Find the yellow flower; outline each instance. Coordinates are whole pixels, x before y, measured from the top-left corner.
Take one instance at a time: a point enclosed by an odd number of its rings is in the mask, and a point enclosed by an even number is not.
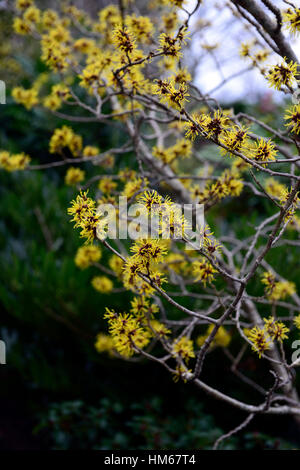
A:
[[[57,84],[52,87],[51,94],[47,96],[44,100],[44,106],[49,109],[54,111],[58,109],[62,106],[63,102],[67,100],[71,95],[70,96],[69,88],[61,84]]]
[[[189,272],[189,267],[183,255],[179,253],[170,253],[165,259],[165,264],[167,269],[170,269],[177,273],[181,273],[186,274]]]
[[[239,157],[238,157],[233,161],[232,166],[232,172],[235,173],[242,173],[246,171],[247,171],[250,166],[246,161]]]
[[[167,337],[170,333],[171,335],[171,330],[169,329],[163,324],[157,320],[150,320],[150,324],[151,328],[154,332],[155,333],[151,332],[151,333],[156,335],[160,337]]]
[[[174,374],[173,378],[174,382],[178,382],[180,378],[185,382],[187,382],[187,375],[191,375],[192,374],[192,370],[187,368],[184,364],[177,364],[176,367],[176,371]]]
[[[42,50],[42,54],[41,58],[50,68],[56,72],[65,72],[69,68],[70,64],[74,62],[71,55],[71,49],[67,44],[70,39],[70,35],[69,31],[65,29],[62,25],[59,25],[54,28],[56,29],[51,29],[48,34],[43,35],[41,43]]]
[[[284,325],[284,323],[277,321],[275,321],[274,317],[270,316],[268,319],[264,318],[265,326],[265,328],[268,334],[269,334],[273,341],[277,340],[281,342],[285,339],[288,339],[287,333],[291,330]]]
[[[31,6],[33,5],[33,0],[16,0],[16,4],[15,5],[18,10],[25,10]]]
[[[119,276],[121,275],[123,271],[123,267],[124,263],[122,259],[118,256],[116,255],[112,255],[114,256],[111,256],[108,262],[109,265],[112,270]]]
[[[201,125],[203,129],[206,133],[208,138],[219,138],[221,135],[229,126],[230,121],[229,120],[228,111],[222,111],[218,110],[213,112],[213,116],[205,115],[202,116]]]
[[[243,181],[234,174],[228,170],[225,170],[221,176],[220,180],[222,185],[225,189],[225,193],[229,195],[235,196],[239,196],[241,193],[243,189]]]
[[[138,290],[139,287],[142,282],[142,278],[138,275],[141,273],[146,275],[147,273],[143,265],[140,260],[136,257],[129,257],[126,261],[123,268],[123,276],[124,286],[129,289],[134,291]]]
[[[114,191],[117,187],[117,183],[113,181],[112,180],[110,177],[102,177],[100,181],[98,186],[101,191],[105,194],[109,194]]]
[[[257,62],[262,62],[266,61],[266,60],[270,55],[270,51],[267,49],[263,49],[258,51],[254,54],[253,63],[255,66]]]
[[[174,356],[178,356],[182,359],[188,362],[189,359],[195,357],[194,349],[193,348],[193,344],[192,340],[185,336],[184,336],[179,339],[180,340],[175,340],[172,347],[172,353]]]
[[[176,71],[173,77],[174,82],[179,84],[181,83],[185,83],[190,82],[192,78],[190,74],[187,69],[188,68],[183,68],[185,69],[180,69]]]
[[[285,185],[281,183],[280,183],[273,178],[267,178],[265,182],[265,188],[268,193],[272,196],[278,198],[279,198],[286,193],[287,189]]]
[[[300,30],[300,9],[298,8],[293,9],[295,10],[291,10],[290,7],[287,11],[283,12],[283,20],[287,29],[293,34],[297,34]]]
[[[88,268],[91,265],[99,261],[102,255],[99,247],[95,245],[86,245],[79,248],[78,249],[75,258],[75,263],[79,268],[84,269]]]
[[[226,330],[223,326],[220,326],[215,336],[210,345],[210,348],[221,347],[226,347],[230,344],[231,338],[231,336]],[[204,343],[205,341],[210,335],[214,328],[214,325],[210,325],[207,330],[206,334],[202,336],[199,336],[196,341],[197,345],[201,347]]]
[[[203,132],[202,125],[204,125],[206,120],[206,115],[200,115],[192,114],[191,116],[192,120],[185,123],[184,125],[185,131],[186,129],[185,137],[190,138],[193,142],[197,136],[201,133]]]
[[[195,282],[199,281],[203,282],[203,283],[205,287],[207,282],[210,283],[214,281],[214,273],[217,272],[217,271],[206,258],[202,257],[201,260],[194,261],[192,264],[193,270],[193,275],[195,278]]]
[[[42,19],[42,24],[44,29],[50,29],[54,27],[57,23],[59,18],[57,13],[53,10],[49,9],[43,12]]]
[[[187,100],[188,95],[189,96],[187,87],[185,82],[176,84],[173,79],[165,80],[158,79],[153,86],[152,91],[154,95],[159,95],[161,102],[166,104],[180,111]]]
[[[91,242],[96,239],[105,239],[107,230],[108,223],[108,219],[101,212],[95,208],[95,201],[88,197],[86,192],[81,191],[75,200],[71,201],[71,206],[68,210],[68,214],[73,216],[71,222],[75,222],[75,228],[80,226],[81,230],[80,236],[87,239],[87,243]]]
[[[224,154],[228,154],[228,152],[230,156],[234,155],[229,151],[231,150],[239,152],[241,152],[244,145],[248,137],[248,129],[246,129],[242,127],[236,127],[227,131],[222,135],[220,137],[220,142],[227,147],[226,148],[226,149],[221,148],[221,153]]]
[[[147,43],[151,41],[151,36],[154,30],[154,27],[149,17],[143,16],[137,16],[134,14],[126,16],[125,22],[128,27],[130,31],[132,31],[136,38],[143,43]]]
[[[139,297],[135,297],[131,302],[131,307],[130,311],[138,318],[140,319],[141,318],[149,311],[149,301],[144,298],[146,297],[141,296]]]
[[[297,70],[298,64],[291,61],[288,64],[286,58],[284,58],[285,61],[280,64],[276,65],[269,69],[268,73],[267,78],[271,86],[278,90],[279,90],[284,86],[290,87],[297,78],[298,74]]]
[[[262,329],[257,326],[256,326],[250,330],[247,335],[249,339],[252,343],[252,349],[256,352],[257,352],[260,358],[265,352],[266,351],[270,349],[270,341],[266,335],[266,333],[264,329]]]
[[[167,164],[171,164],[175,159],[180,158],[187,158],[191,156],[192,150],[192,143],[185,139],[177,140],[176,144],[168,148],[157,147],[153,147],[153,155],[164,163]]]
[[[136,47],[136,40],[132,32],[129,28],[123,27],[117,27],[113,32],[113,42],[117,50],[121,50],[127,54],[131,54],[135,51]]]
[[[38,104],[38,92],[36,88],[26,89],[25,89],[21,87],[14,87],[12,91],[12,96],[16,102],[21,104],[25,106],[27,110],[29,110],[33,107]]]
[[[296,328],[300,330],[300,314],[296,315],[298,316],[295,316],[294,321],[294,325],[295,323]]]
[[[285,221],[287,221],[291,219],[294,215],[295,211],[298,206],[299,198],[297,193],[294,197],[292,201],[292,203],[286,214],[285,219]],[[292,187],[290,190],[286,189],[287,190],[283,191],[279,201],[282,207],[283,206],[284,206],[288,200],[291,195],[292,189]]]
[[[58,96],[54,95],[50,95],[46,97],[43,102],[44,107],[45,107],[53,111],[55,111],[59,109],[61,107],[62,103],[61,99]]]
[[[23,16],[24,20],[27,22],[35,24],[39,23],[41,19],[41,11],[37,8],[33,6],[32,6],[27,9],[26,10]]]
[[[266,287],[265,289],[267,297],[271,300],[277,300],[284,299],[289,296],[293,295],[296,291],[296,287],[293,282],[285,281],[280,281],[276,282],[275,277],[271,272],[265,272],[262,277],[262,282]]]
[[[149,331],[145,330],[133,316],[127,313],[121,314],[117,314],[114,312],[107,309],[105,317],[108,319],[109,327],[109,331],[113,340],[115,349],[122,355],[126,357],[132,356],[136,352],[135,346],[142,350],[150,341],[150,335]]]
[[[287,109],[284,118],[286,121],[290,121],[285,124],[285,125],[289,127],[291,127],[291,132],[298,134],[300,133],[300,104],[297,104]]]
[[[176,12],[172,11],[162,16],[162,21],[163,25],[162,30],[169,32],[173,31],[177,28],[178,24],[178,16]]]
[[[132,169],[126,167],[125,169],[119,171],[120,181],[124,182],[125,184],[128,180],[132,180],[136,178],[136,171]]]
[[[67,170],[67,172],[65,176],[65,184],[70,186],[75,185],[83,181],[85,177],[85,172],[79,168],[71,167]]]
[[[131,199],[135,194],[139,192],[143,185],[147,186],[148,185],[148,181],[145,177],[145,179],[143,179],[139,177],[131,181],[128,181],[125,186],[123,191],[122,195],[126,196],[129,199]]]
[[[0,168],[2,168],[9,172],[14,171],[23,170],[29,165],[30,161],[31,160],[29,156],[22,152],[23,153],[15,154],[11,155],[9,152],[5,151],[1,151],[0,154]]]
[[[103,333],[99,333],[96,337],[95,348],[99,353],[107,352],[111,352],[114,348],[114,342],[111,336],[108,335]]]
[[[97,276],[93,278],[91,282],[93,287],[99,292],[101,293],[105,293],[106,294],[111,292],[113,288],[113,283],[108,277],[104,276]]]
[[[163,239],[182,239],[185,235],[188,229],[190,229],[190,223],[186,219],[183,214],[180,206],[174,204],[167,200],[165,200],[164,204],[161,205],[159,209],[160,221],[160,233]]]
[[[82,148],[82,137],[74,133],[74,131],[69,127],[64,125],[62,128],[55,130],[50,140],[49,149],[50,153],[61,153],[64,148],[68,148],[75,157],[79,155]]]
[[[96,47],[96,44],[94,40],[92,39],[85,38],[81,38],[77,40],[76,40],[74,44],[74,49],[82,53],[87,54],[95,47]]]
[[[254,44],[253,41],[251,42],[247,42],[241,43],[240,51],[239,52],[241,57],[250,57],[251,49],[252,48]]]
[[[244,146],[244,152],[247,157],[263,164],[263,162],[276,160],[277,151],[275,148],[275,146],[271,140],[266,140],[263,138],[252,143],[251,141],[248,146]]]
[[[166,57],[170,57],[177,60],[182,56],[181,50],[182,44],[185,44],[185,39],[187,36],[187,28],[182,28],[177,34],[173,35],[166,33],[162,33],[159,37],[159,42],[160,46],[158,50],[161,53]]]
[[[147,211],[150,212],[159,208],[163,201],[162,197],[154,190],[150,191],[146,191],[141,195],[138,198],[138,203],[144,205]]]
[[[149,267],[151,262],[158,263],[162,261],[164,257],[167,253],[165,244],[163,240],[155,239],[138,239],[133,245],[130,249],[132,253],[133,251],[135,257],[144,265]]]
[[[93,157],[97,155],[99,155],[100,151],[98,147],[94,146],[85,146],[83,150],[83,156],[86,157]]]

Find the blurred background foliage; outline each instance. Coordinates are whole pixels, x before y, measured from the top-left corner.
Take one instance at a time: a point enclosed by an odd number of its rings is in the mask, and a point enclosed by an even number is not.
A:
[[[36,449],[40,448],[67,449],[205,449],[210,448],[217,437],[236,426],[244,417],[240,412],[214,402],[191,386],[180,383],[174,384],[169,376],[155,364],[144,362],[126,362],[97,353],[94,348],[95,335],[106,328],[101,315],[106,304],[123,311],[130,300],[130,294],[99,294],[90,285],[91,278],[98,272],[95,266],[83,271],[74,264],[74,255],[81,244],[77,233],[73,230],[66,212],[70,201],[76,194],[76,189],[64,186],[66,166],[41,172],[0,173],[0,302],[1,312],[0,337],[7,343],[7,365],[0,367],[0,449]],[[67,123],[41,110],[28,111],[12,102],[9,89],[16,83],[27,86],[44,70],[34,46],[30,40],[17,40],[10,36],[10,18],[1,13],[0,63],[7,64],[7,57],[11,58],[10,67],[3,67],[4,78],[8,86],[8,103],[0,109],[0,147],[14,152],[23,151],[31,155],[35,163],[47,163],[54,159],[48,152],[49,139],[54,128]],[[222,447],[228,449],[282,449],[299,445],[294,440],[295,425],[290,417],[258,417],[250,426],[246,434],[228,440]],[[269,204],[250,197],[246,188],[242,197],[226,203],[221,215],[216,207],[208,216],[218,236],[218,228],[226,233],[231,225],[240,237],[246,237],[261,217],[270,211]],[[229,361],[216,350],[209,355],[203,378],[242,399],[249,399],[249,391],[237,389],[238,380],[232,380]],[[97,145],[103,150],[122,143],[122,134],[118,128],[100,124],[72,124],[74,130],[84,136],[85,143]],[[292,260],[285,264],[286,253],[280,249],[271,251],[274,264],[281,267],[281,275],[286,275],[300,287],[297,254],[291,247],[289,254]],[[248,355],[241,364],[245,373],[258,375],[268,372]],[[116,165],[132,166],[130,155],[117,157]],[[100,167],[88,165],[84,168],[89,178],[102,171]],[[201,151],[203,159],[219,157],[204,146]],[[30,48],[36,60],[29,63],[22,52]],[[261,287],[257,281],[252,281],[253,294],[261,294]],[[236,110],[247,111],[246,104],[232,103]],[[260,396],[251,391],[251,400],[261,400]],[[294,272],[285,273],[287,266],[294,266]],[[278,119],[271,112],[265,119]],[[174,318],[178,317],[178,312],[174,311]],[[6,50],[4,44],[11,44]]]

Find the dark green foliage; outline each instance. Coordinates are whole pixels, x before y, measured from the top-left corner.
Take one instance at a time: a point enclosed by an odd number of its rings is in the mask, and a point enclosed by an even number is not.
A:
[[[177,413],[171,414],[166,402],[157,396],[149,400],[144,400],[140,403],[132,403],[126,406],[120,401],[115,402],[107,398],[101,400],[99,406],[89,406],[81,401],[66,402],[58,404],[52,404],[47,412],[43,414],[40,423],[34,432],[38,433],[47,432],[50,436],[50,446],[54,449],[89,449],[100,450],[159,449],[191,449],[204,450],[211,449],[216,439],[225,433],[217,427],[212,416],[204,412],[201,404],[194,400],[188,400],[183,409]],[[244,449],[251,450],[274,449],[278,450],[292,448],[289,444],[282,440],[272,438],[263,434],[255,432],[249,432],[243,437],[232,437],[224,442],[220,447],[225,450]]]

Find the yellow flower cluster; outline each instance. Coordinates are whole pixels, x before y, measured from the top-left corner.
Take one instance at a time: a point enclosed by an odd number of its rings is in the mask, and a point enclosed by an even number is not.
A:
[[[94,263],[98,262],[101,258],[101,251],[99,247],[95,245],[86,245],[79,248],[75,256],[75,263],[79,268],[84,269],[88,268],[88,267]]]
[[[160,288],[165,280],[162,274],[158,269],[159,262],[162,262],[167,253],[165,242],[164,240],[156,239],[137,239],[131,248],[131,252],[134,253],[131,257],[127,258],[124,268],[123,275],[123,281],[126,288],[147,296],[152,294],[154,290],[151,284],[154,284]],[[150,281],[151,285],[150,285],[145,281],[145,277]]]
[[[170,79],[171,80],[164,80],[158,79],[153,86],[152,91],[154,95],[159,95],[161,102],[175,109],[180,111],[186,101],[188,101],[187,97],[189,96],[187,87],[185,82],[177,84],[174,80]]]
[[[178,339],[174,341],[172,349],[172,354],[176,357],[178,357],[184,361],[188,362],[190,358],[194,358],[195,356],[192,340],[185,336],[182,336],[178,341]]]
[[[107,294],[111,292],[113,288],[113,282],[106,276],[97,276],[92,279],[91,283],[95,290],[96,290],[101,293]]]
[[[192,198],[197,200],[199,204],[200,203],[214,203],[221,200],[227,196],[238,196],[241,194],[244,185],[238,170],[234,169],[233,171],[229,170],[224,171],[216,182],[212,183],[208,180],[206,186],[203,188],[197,185],[193,185],[190,190]]]
[[[11,172],[12,171],[23,170],[29,165],[30,161],[31,160],[29,156],[22,152],[22,153],[15,154],[11,154],[7,151],[0,151],[0,168],[2,168],[7,171]]]
[[[114,30],[113,35],[113,42],[117,50],[120,50],[124,52],[128,55],[132,54],[136,49],[136,40],[134,36],[129,30],[128,28],[124,27],[119,27]]]
[[[39,103],[38,95],[38,91],[36,88],[26,89],[25,89],[21,87],[14,87],[12,91],[12,96],[16,102],[21,104],[25,106],[27,110],[31,109]]]
[[[61,128],[55,130],[50,140],[49,149],[50,153],[62,153],[64,149],[68,148],[73,156],[75,157],[79,156],[82,149],[82,136],[75,134],[73,130],[68,126],[64,126]]]
[[[217,110],[211,115],[203,113],[204,114],[193,114],[190,119],[185,125],[186,131],[185,135],[193,140],[200,134],[209,139],[218,140],[224,131],[227,130],[230,124],[229,114],[227,111],[223,111]]]
[[[116,255],[112,255],[114,256],[111,256],[108,262],[109,266],[118,277],[120,277],[123,271],[123,267],[124,263],[122,259],[118,256]]]
[[[100,181],[98,186],[101,191],[105,194],[109,194],[114,191],[117,187],[117,183],[114,181],[109,177],[102,177]]]
[[[273,178],[267,178],[265,181],[265,188],[268,193],[272,196],[276,198],[280,198],[286,194],[287,190],[286,186],[284,184],[280,183]]]
[[[111,336],[104,333],[100,333],[96,336],[95,349],[100,353],[106,352],[110,353],[113,351],[114,347],[114,342],[112,337]]]
[[[68,87],[65,86],[61,84],[57,84],[52,87],[51,94],[46,97],[45,98],[43,102],[44,106],[45,107],[53,111],[55,111],[61,107],[63,103],[64,102],[65,102],[69,99],[71,95]]]
[[[266,333],[265,329],[256,326],[249,331],[245,331],[246,335],[252,343],[252,347],[253,351],[257,352],[260,358],[261,358],[264,353],[268,350],[270,349],[271,342],[270,339]]]
[[[67,172],[65,176],[65,184],[71,186],[75,185],[83,181],[85,177],[85,172],[79,168],[71,167],[67,170]]]
[[[271,348],[272,341],[276,340],[280,342],[288,338],[287,334],[289,330],[283,323],[275,319],[272,316],[268,318],[264,318],[264,322],[265,324],[263,328],[256,326],[250,330],[246,330],[245,333],[249,340],[251,341],[253,350],[258,353],[260,359],[264,353]]]
[[[107,219],[99,217],[101,214],[96,210],[95,205],[97,203],[87,196],[87,192],[80,192],[80,194],[76,196],[76,200],[71,201],[71,207],[67,209],[69,215],[74,217],[70,220],[75,223],[74,227],[80,227],[81,231],[80,236],[87,239],[87,244],[98,238],[101,239],[105,234],[107,226]]]
[[[138,352],[138,349],[142,349],[147,346],[152,338],[156,338],[161,340],[165,340],[171,332],[164,324],[153,318],[154,314],[158,312],[159,308],[156,304],[152,304],[142,296],[135,297],[131,303],[130,313],[119,314],[114,311],[107,308],[104,317],[108,321],[110,337],[101,333],[97,336],[97,340],[95,346],[98,352],[102,352],[116,350],[121,356],[129,357]]]
[[[160,160],[165,164],[171,164],[175,160],[179,158],[187,158],[191,156],[192,150],[192,143],[184,139],[179,139],[173,146],[166,148],[153,147],[153,155]]]
[[[140,324],[140,323],[133,315],[125,313],[123,314],[118,314],[112,310],[106,309],[106,314],[103,316],[108,320],[109,328],[109,332],[113,340],[114,347],[119,354],[128,357],[132,356],[139,349],[143,349],[149,342],[151,338],[150,332]]]
[[[285,86],[291,87],[297,79],[298,75],[297,67],[298,67],[297,63],[291,61],[288,63],[286,58],[285,61],[280,64],[274,66],[269,69],[267,76],[267,78],[271,86],[278,90]]]
[[[138,177],[131,180],[126,183],[122,193],[122,195],[127,197],[129,199],[134,198],[132,197],[138,194],[142,188],[148,185],[148,182],[147,178],[144,178]]]
[[[231,336],[223,326],[220,326],[210,345],[210,349],[216,348],[217,347],[221,347],[225,348],[230,344],[231,340]],[[205,334],[205,335],[198,336],[196,340],[197,345],[201,347],[212,332],[214,327],[214,325],[210,325],[207,330]]]
[[[296,288],[294,282],[284,281],[277,281],[274,275],[270,272],[265,272],[262,276],[262,283],[266,286],[265,291],[268,298],[273,301],[280,300],[292,295],[296,292]]]
[[[300,330],[300,314],[298,314],[294,319],[294,323],[296,327],[296,328]]]
[[[285,216],[285,221],[291,221],[291,220],[294,216],[295,212],[298,207],[299,197],[298,193],[296,193],[291,202],[291,204]],[[290,197],[292,192],[292,187],[290,190],[286,188],[285,191],[283,191],[279,201],[281,205],[281,206],[285,206]]]
[[[270,336],[273,341],[277,340],[281,342],[285,339],[288,339],[287,333],[289,332],[289,328],[287,328],[284,324],[284,323],[277,321],[275,321],[274,317],[269,317],[268,319],[264,319],[265,324],[265,328],[267,332]]]
[[[199,281],[203,282],[204,286],[206,286],[206,282],[211,283],[214,281],[214,275],[217,271],[206,258],[202,257],[201,260],[194,261],[192,264],[193,271],[193,275],[195,278],[195,282]]]
[[[285,125],[290,128],[291,132],[298,134],[300,133],[300,104],[297,104],[287,109],[284,118],[287,121]]]
[[[289,9],[284,12],[283,13],[283,20],[287,29],[293,34],[297,34],[300,30],[300,9],[296,8],[293,10],[289,8]]]
[[[144,206],[146,211],[153,217],[156,217],[157,235],[161,235],[162,239],[182,239],[185,235],[190,226],[183,213],[181,207],[173,203],[171,199],[167,196],[164,200],[156,191],[146,191],[138,198],[138,202]]]
[[[246,58],[251,60],[252,66],[258,68],[262,74],[263,75],[267,74],[265,69],[262,65],[267,59],[270,55],[271,51],[267,49],[263,49],[253,50],[255,46],[259,45],[258,41],[254,40],[253,41],[245,42],[241,44],[240,53],[241,58]]]

